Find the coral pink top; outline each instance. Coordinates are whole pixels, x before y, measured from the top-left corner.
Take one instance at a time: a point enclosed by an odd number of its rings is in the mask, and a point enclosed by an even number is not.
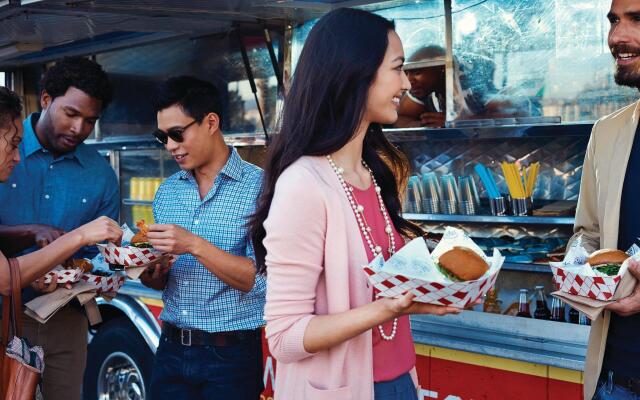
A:
[[[403,316],[398,319],[396,335],[392,340],[388,341],[381,337],[378,327],[374,328],[372,333],[373,351],[373,373],[375,382],[379,382],[392,380],[412,370],[415,365],[416,357],[408,316]],[[356,202],[364,207],[364,216],[367,224],[372,230],[370,234],[375,244],[381,246],[383,250],[383,256],[385,260],[389,258],[389,238],[385,230],[385,222],[380,210],[379,202],[373,184],[367,190],[361,190],[355,187],[353,191]],[[405,244],[403,239],[392,224],[393,233],[395,240],[395,251],[399,250]],[[393,321],[389,321],[382,325],[384,334],[388,336],[392,333]],[[373,260],[373,254],[363,235],[362,236],[369,261]]]

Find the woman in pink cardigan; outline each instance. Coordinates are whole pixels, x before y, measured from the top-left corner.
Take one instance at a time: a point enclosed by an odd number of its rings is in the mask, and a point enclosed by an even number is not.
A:
[[[403,70],[404,55],[401,42],[391,21],[367,12],[351,9],[337,9],[322,17],[311,31],[302,51],[284,107],[281,130],[270,147],[266,165],[263,194],[252,222],[253,237],[259,268],[267,273],[266,334],[270,350],[278,362],[275,386],[275,399],[293,400],[308,399],[416,399],[415,354],[408,317],[412,313],[458,313],[459,309],[414,303],[411,293],[397,299],[377,299],[362,269],[375,255],[382,254],[386,259],[404,244],[404,237],[421,235],[421,230],[401,217],[398,184],[408,173],[407,160],[384,137],[380,124],[391,124],[397,120],[400,97],[411,87]]]

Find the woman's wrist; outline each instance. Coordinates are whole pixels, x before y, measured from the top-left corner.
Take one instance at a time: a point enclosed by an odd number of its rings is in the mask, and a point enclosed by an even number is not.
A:
[[[375,302],[381,306],[381,314],[384,315],[386,321],[396,318],[403,314],[399,311],[398,312],[394,299],[385,297],[380,299]]]
[[[94,245],[85,234],[83,231],[82,227],[80,227],[68,233],[71,241],[72,239],[74,246],[75,246],[79,248],[86,246]]]

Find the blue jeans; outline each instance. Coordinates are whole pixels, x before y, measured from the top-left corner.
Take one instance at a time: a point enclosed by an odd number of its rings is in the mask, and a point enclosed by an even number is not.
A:
[[[592,400],[640,400],[640,396],[634,393],[626,388],[622,386],[617,385],[612,382],[611,378],[607,379],[606,378],[599,380],[595,395]]]
[[[262,376],[262,349],[260,336],[234,346],[187,346],[169,341],[163,334],[160,339],[160,344],[156,353],[151,382],[150,399],[159,400],[190,400],[205,399],[209,400],[222,399],[253,400],[258,399],[263,389]]]
[[[377,382],[374,383],[374,396],[375,400],[418,400],[417,394],[417,390],[409,373],[406,373],[391,381]]]

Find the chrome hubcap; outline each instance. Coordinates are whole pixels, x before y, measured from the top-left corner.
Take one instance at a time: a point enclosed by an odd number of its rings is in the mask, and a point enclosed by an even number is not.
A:
[[[107,357],[102,364],[98,378],[97,392],[99,400],[144,400],[145,396],[144,383],[141,371],[137,364],[127,354],[120,352],[114,352]]]

